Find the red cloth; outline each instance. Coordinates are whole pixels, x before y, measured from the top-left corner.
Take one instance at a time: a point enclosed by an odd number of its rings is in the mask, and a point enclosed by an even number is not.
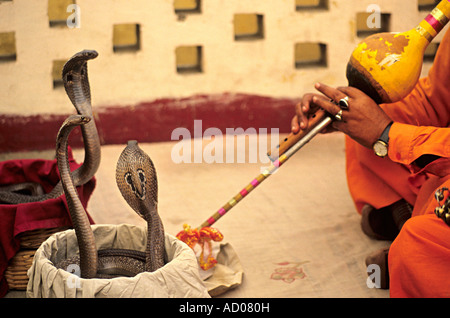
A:
[[[65,196],[61,195],[59,198],[38,202],[12,205],[8,204],[0,204],[0,297],[4,296],[8,290],[7,284],[4,274],[10,260],[15,256],[19,249],[20,245],[20,240],[17,235],[26,231],[42,228],[52,228],[72,225]],[[60,181],[56,160],[30,159],[12,160],[0,162],[0,184],[7,185],[7,184],[27,182],[36,182],[41,184],[46,194]],[[84,185],[77,188],[82,203],[85,208],[90,197],[95,187],[96,181],[93,177],[89,182]],[[69,147],[69,163],[72,171],[81,166],[73,158],[72,152]],[[88,213],[90,224],[94,223]]]

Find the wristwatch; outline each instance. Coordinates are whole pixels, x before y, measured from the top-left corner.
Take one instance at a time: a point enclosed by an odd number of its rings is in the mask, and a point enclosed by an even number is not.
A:
[[[388,153],[389,136],[389,132],[391,125],[392,127],[393,122],[390,122],[384,130],[379,139],[374,143],[373,148],[374,151],[376,155],[382,158],[386,157]]]

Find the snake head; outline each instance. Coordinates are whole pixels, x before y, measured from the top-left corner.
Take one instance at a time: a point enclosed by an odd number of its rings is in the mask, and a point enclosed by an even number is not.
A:
[[[80,125],[84,125],[92,120],[92,117],[87,115],[69,115],[64,121],[60,129],[60,132],[57,134],[60,135],[62,130],[65,129],[67,129],[71,127]]]
[[[62,75],[63,79],[70,81],[74,79],[70,77],[75,73],[81,73],[86,70],[87,61],[95,58],[98,56],[98,52],[94,50],[84,50],[77,53],[70,58],[65,64],[63,68]]]
[[[93,50],[84,50],[77,53],[70,58],[64,65],[62,73],[62,77],[65,89],[68,96],[76,108],[79,113],[84,112],[80,109],[80,100],[76,98],[75,90],[80,89],[82,92],[83,96],[89,104],[91,103],[90,88],[88,77],[87,66],[87,61],[96,58],[98,55],[97,51]]]
[[[129,141],[126,147],[121,154],[118,161],[116,171],[116,182],[122,195],[130,206],[144,219],[148,219],[149,215],[146,215],[150,212],[157,212],[157,180],[156,171],[152,161],[148,155],[139,147],[137,141]]]
[[[84,125],[88,123],[92,120],[92,117],[85,115],[69,115],[64,121],[57,134],[56,143],[56,152],[57,154],[61,153],[65,153],[67,150],[67,143],[68,135],[72,130],[75,126]],[[65,145],[64,147],[61,145]]]

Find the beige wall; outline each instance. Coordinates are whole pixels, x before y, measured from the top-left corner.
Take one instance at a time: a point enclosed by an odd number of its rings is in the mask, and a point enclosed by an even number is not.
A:
[[[186,97],[198,94],[216,94],[226,92],[235,92],[282,97],[297,97],[311,90],[314,81],[322,81],[332,85],[346,85],[345,66],[352,50],[361,39],[356,36],[356,12],[364,12],[371,3],[379,5],[383,13],[391,13],[391,31],[403,31],[414,27],[428,12],[418,12],[417,0],[330,0],[329,10],[299,12],[295,10],[295,0],[202,0],[202,13],[186,15],[185,19],[179,19],[175,13],[173,0],[77,0],[81,13],[81,28],[49,27],[47,0],[14,0],[0,3],[0,32],[15,31],[17,57],[16,61],[0,62],[0,114],[61,114],[74,112],[63,88],[53,89],[52,72],[53,60],[67,59],[82,49],[96,49],[100,57],[88,63],[94,107],[131,105],[166,97]],[[328,47],[328,67],[300,69],[294,67],[294,48],[296,42],[317,42],[326,43]],[[233,16],[237,13],[256,13],[264,16],[264,39],[249,41],[235,41],[233,33]],[[120,23],[140,23],[141,45],[139,51],[114,53],[112,47],[113,25]],[[198,45],[203,47],[203,72],[196,74],[177,74],[175,63],[175,48],[183,45]],[[424,70],[425,74],[431,64],[427,63]]]

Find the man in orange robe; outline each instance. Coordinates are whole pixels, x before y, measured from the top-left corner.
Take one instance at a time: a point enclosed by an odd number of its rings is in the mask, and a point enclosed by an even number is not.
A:
[[[378,106],[370,98],[360,91],[352,87],[332,88],[322,84],[316,84],[316,88],[326,96],[315,94],[307,94],[297,106],[296,115],[292,121],[292,131],[295,133],[308,124],[307,114],[320,106],[331,114],[337,114],[341,108],[330,101],[348,97],[349,110],[343,112],[342,121],[333,121],[333,128],[347,133],[346,144],[347,176],[349,189],[358,212],[362,214],[363,231],[374,238],[394,240],[388,251],[375,253],[375,257],[370,257],[365,261],[376,260],[387,273],[391,297],[450,297],[450,276],[447,271],[450,264],[450,227],[434,213],[435,208],[439,205],[434,196],[436,191],[444,187],[450,188],[450,29],[445,35],[436,55],[434,63],[427,77],[420,79],[411,93],[403,101]],[[372,146],[386,128],[389,136],[387,157],[382,158],[375,155]],[[403,213],[399,224],[395,223],[388,209],[402,202],[413,207],[411,218]],[[392,122],[390,129],[386,127]]]

